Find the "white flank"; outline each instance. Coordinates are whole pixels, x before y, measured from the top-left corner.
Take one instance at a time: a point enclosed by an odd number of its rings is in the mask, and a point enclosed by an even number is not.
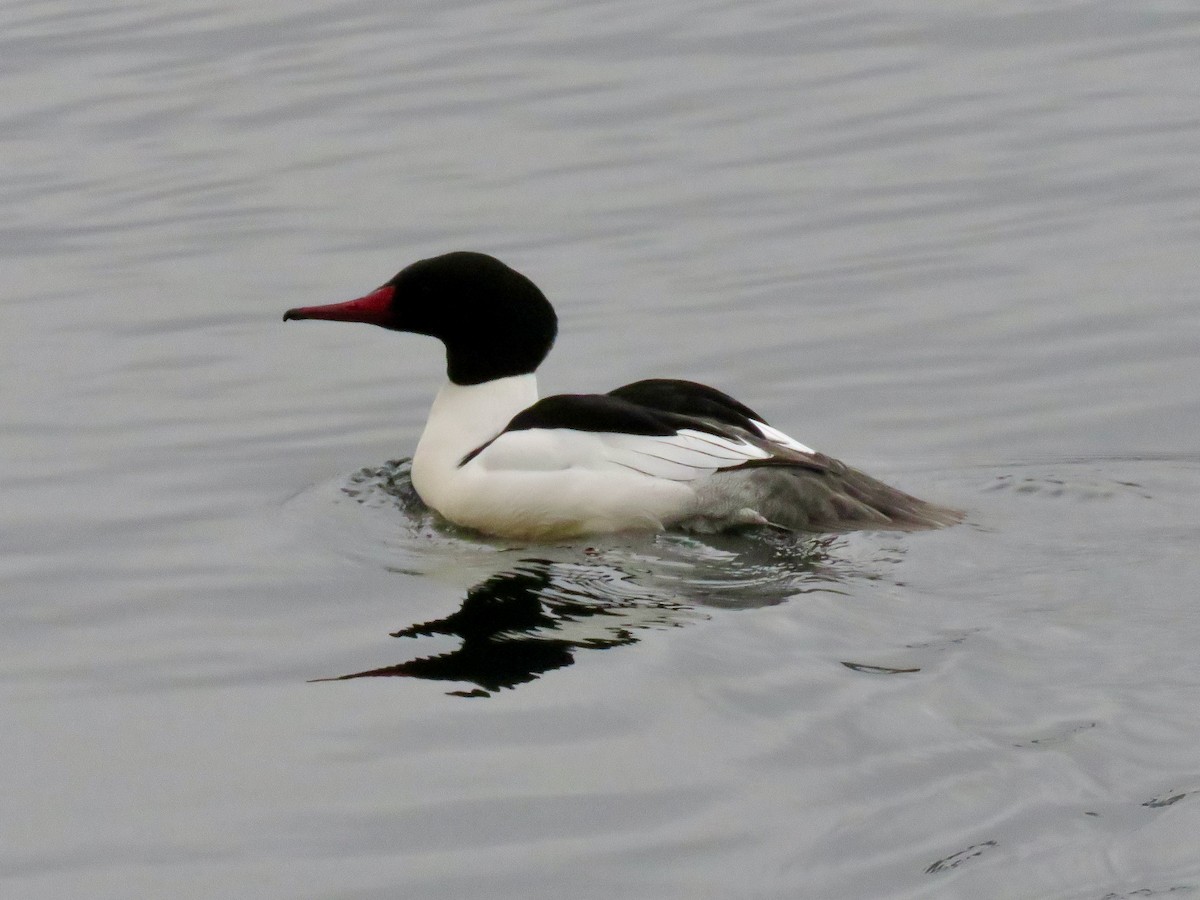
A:
[[[697,490],[711,494],[704,481],[717,472],[773,456],[770,451],[746,441],[689,429],[665,436],[554,429],[530,429],[500,433],[514,415],[537,401],[535,376],[526,374],[471,386],[445,385],[436,398],[413,459],[412,483],[424,501],[450,521],[496,535],[520,538],[551,539],[596,532],[636,529],[659,529],[697,515]],[[759,425],[768,439],[792,450],[812,452],[769,426]],[[463,458],[486,443],[485,447],[462,466]]]

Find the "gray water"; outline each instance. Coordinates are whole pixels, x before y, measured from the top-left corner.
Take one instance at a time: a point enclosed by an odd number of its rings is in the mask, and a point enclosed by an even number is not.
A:
[[[0,309],[0,891],[5,897],[556,898],[1110,898],[1200,894],[1200,450],[1200,303],[1195,299],[1200,212],[1200,10],[1187,3],[564,3],[104,3],[26,0],[0,10]],[[362,327],[279,323],[284,308],[356,297],[417,258],[460,247],[493,252],[534,279],[558,306],[562,337],[540,375],[547,392],[602,390],[649,375],[695,378],[728,390],[797,438],[920,495],[967,509],[968,523],[939,532],[832,537],[606,537],[564,546],[511,546],[452,531],[419,508],[403,475],[443,366],[434,341]]]

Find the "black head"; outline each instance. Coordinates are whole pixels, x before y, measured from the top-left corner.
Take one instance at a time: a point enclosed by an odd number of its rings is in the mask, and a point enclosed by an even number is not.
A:
[[[373,293],[346,303],[291,309],[283,319],[319,319],[366,322],[393,330],[439,337],[447,349],[447,376],[458,385],[476,384],[507,376],[533,373],[551,349],[557,333],[557,318],[549,302],[532,281],[489,255],[462,250],[415,262]]]

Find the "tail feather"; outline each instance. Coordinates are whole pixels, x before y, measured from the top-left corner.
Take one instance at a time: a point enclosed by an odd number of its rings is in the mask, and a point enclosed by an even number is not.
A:
[[[813,532],[833,532],[857,530],[920,530],[952,525],[964,519],[961,511],[927,502],[892,487],[844,464],[839,464],[823,472],[800,467],[775,466],[722,473],[714,477],[713,489],[731,504],[751,508],[772,524],[796,531]]]

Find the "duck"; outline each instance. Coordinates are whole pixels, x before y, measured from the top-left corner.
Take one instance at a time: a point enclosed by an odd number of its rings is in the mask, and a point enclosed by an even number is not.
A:
[[[676,530],[708,533],[759,527],[795,532],[827,533],[860,530],[919,530],[954,524],[963,513],[918,499],[807,446],[774,427],[752,409],[716,388],[683,379],[657,378],[634,382],[600,394],[560,394],[539,398],[535,372],[553,347],[558,331],[556,311],[532,280],[489,254],[457,251],[413,262],[376,290],[351,301],[288,309],[282,319],[358,322],[439,339],[445,347],[447,380],[436,395],[411,461],[411,483],[423,502],[447,521],[492,537],[544,541],[615,532]]]

